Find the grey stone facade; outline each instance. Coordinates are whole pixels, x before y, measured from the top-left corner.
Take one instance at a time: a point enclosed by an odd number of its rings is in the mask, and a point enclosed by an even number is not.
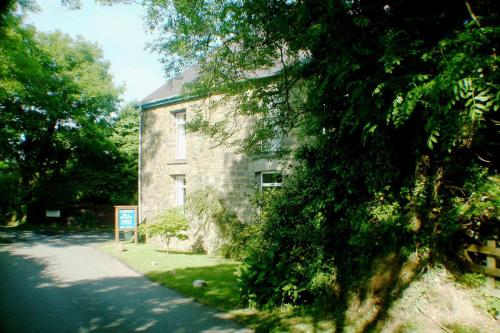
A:
[[[208,100],[200,99],[183,99],[181,95],[173,94],[174,89],[164,87],[151,95],[155,98],[142,101],[141,120],[140,189],[139,206],[141,221],[150,221],[155,215],[178,205],[182,192],[181,188],[184,181],[186,195],[208,187],[215,188],[229,210],[235,213],[244,222],[251,222],[255,212],[251,202],[259,185],[259,173],[280,170],[281,167],[277,160],[266,158],[254,158],[238,153],[233,149],[218,145],[207,138],[196,133],[185,132],[185,158],[179,158],[178,145],[179,138],[177,114],[185,112],[186,121],[190,120],[198,109],[203,110]],[[219,236],[214,225],[209,225],[203,231],[203,246],[210,253],[215,253],[220,243]],[[171,246],[180,250],[189,250],[198,237],[200,228],[194,218],[190,220],[189,240],[183,241],[173,240]],[[234,128],[238,129],[236,135],[244,136],[252,124],[251,119],[234,119]],[[225,106],[209,114],[213,121],[224,117],[229,106]]]

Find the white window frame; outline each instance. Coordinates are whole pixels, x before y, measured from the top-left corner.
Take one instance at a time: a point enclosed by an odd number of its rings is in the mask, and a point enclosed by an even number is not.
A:
[[[175,178],[175,193],[176,207],[184,207],[186,198],[186,176],[184,175],[176,175]]]
[[[185,127],[186,121],[186,111],[180,111],[175,113],[176,135],[176,159],[182,160],[186,159],[187,154],[186,133]]]
[[[275,175],[277,174],[281,174],[279,171],[275,170],[271,171],[264,171],[260,172],[259,179],[259,183],[261,191],[262,190],[265,188],[269,188],[280,187],[282,186],[282,182],[266,183],[264,183],[264,175],[269,174]]]

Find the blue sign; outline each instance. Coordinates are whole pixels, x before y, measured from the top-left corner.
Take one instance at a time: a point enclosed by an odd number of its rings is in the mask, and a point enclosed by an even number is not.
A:
[[[135,210],[133,209],[118,209],[118,225],[120,230],[125,229],[134,229],[136,220],[135,215]]]

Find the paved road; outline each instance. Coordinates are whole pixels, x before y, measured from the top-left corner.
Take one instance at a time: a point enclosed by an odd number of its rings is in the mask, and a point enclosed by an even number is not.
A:
[[[39,333],[76,332],[196,332],[250,332],[231,321],[222,319],[223,315],[196,303],[170,290],[153,283],[109,256],[96,250],[92,245],[109,240],[113,236],[98,233],[75,235],[44,235],[26,231],[9,232],[0,230],[0,332],[35,332]]]

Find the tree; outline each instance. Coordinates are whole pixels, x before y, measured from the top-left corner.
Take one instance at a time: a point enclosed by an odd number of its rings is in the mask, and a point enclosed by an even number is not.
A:
[[[411,253],[425,248],[435,259],[451,253],[467,240],[466,230],[486,238],[499,226],[498,192],[491,190],[498,186],[498,106],[500,102],[498,49],[500,41],[499,13],[494,1],[380,1],[376,0],[284,1],[196,1],[179,0],[161,2],[147,1],[149,27],[159,34],[153,47],[162,54],[167,71],[174,74],[196,63],[201,77],[187,90],[198,96],[220,95],[238,105],[231,114],[257,116],[255,130],[242,144],[242,149],[251,152],[259,141],[276,136],[275,127],[286,133],[294,128],[302,142],[295,155],[298,164],[277,196],[266,206],[259,246],[251,250],[242,276],[244,296],[258,304],[302,303],[317,300],[324,296],[339,300],[377,254],[393,249],[399,253]],[[234,144],[221,123],[210,123],[200,115],[190,126],[228,144]],[[257,80],[253,72],[268,71],[274,74]],[[485,203],[474,210],[478,190]],[[335,296],[335,289],[344,291]]]
[[[131,204],[137,203],[138,165],[139,125],[139,112],[135,106],[135,103],[131,102],[123,106],[117,116],[113,121],[113,132],[111,140],[120,154],[120,168],[115,176],[117,180],[119,189],[112,197],[112,201],[118,204],[126,203]]]
[[[181,210],[177,208],[172,208],[174,209],[169,209],[153,218],[152,222],[147,225],[147,232],[150,234],[148,235],[153,237],[158,236],[164,238],[166,242],[167,254],[169,253],[169,246],[171,238],[177,238],[181,240],[188,239],[184,232],[190,227],[186,218]]]
[[[68,172],[87,158],[82,151],[82,146],[100,148],[99,155],[112,159],[113,151],[106,138],[109,127],[110,114],[116,109],[120,89],[113,85],[108,63],[102,59],[102,51],[95,45],[80,39],[74,40],[59,32],[47,34],[37,33],[33,27],[23,25],[21,17],[12,14],[5,17],[6,23],[2,31],[0,78],[0,120],[2,124],[0,128],[0,147],[2,154],[3,167],[18,175],[18,194],[26,208],[24,213],[20,206],[16,206],[18,218],[26,212],[29,220],[36,221],[41,218],[55,187],[53,182],[62,179]]]

